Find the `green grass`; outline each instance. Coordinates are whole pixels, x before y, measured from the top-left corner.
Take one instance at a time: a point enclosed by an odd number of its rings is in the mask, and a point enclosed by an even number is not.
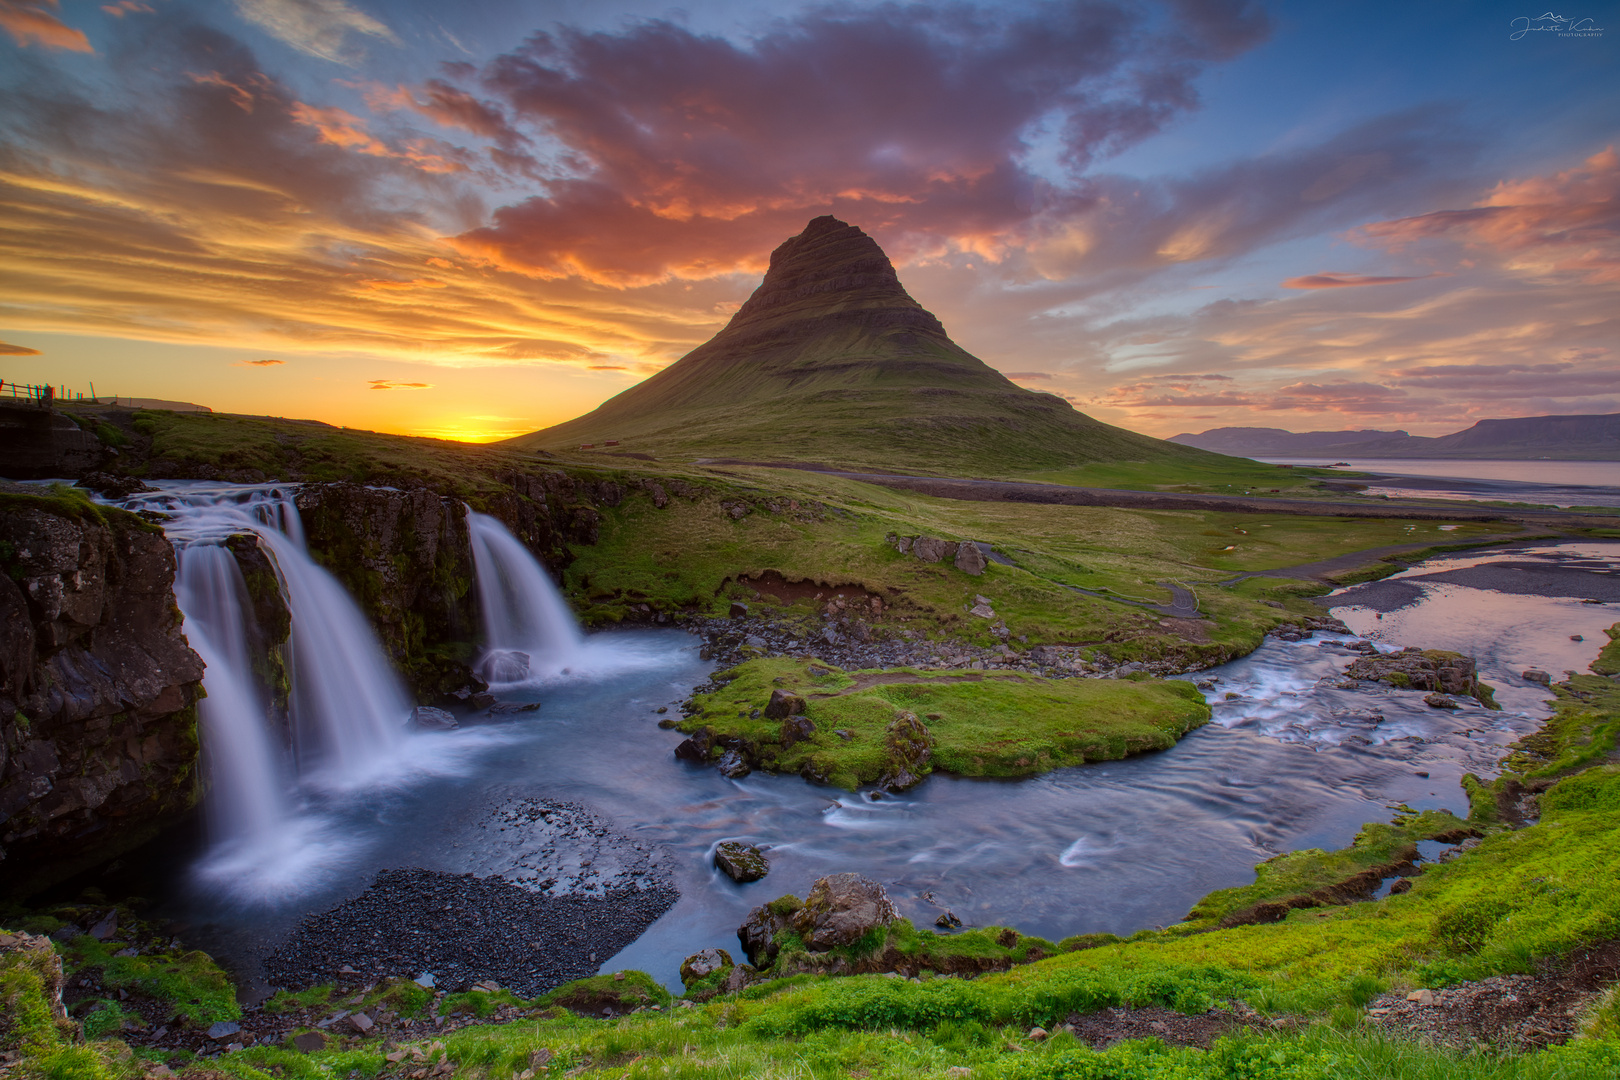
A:
[[[715,677],[728,683],[718,691],[693,697],[694,711],[679,727],[688,733],[707,726],[713,733],[747,739],[760,766],[773,771],[805,772],[846,788],[876,781],[891,763],[884,732],[901,711],[917,715],[933,735],[932,767],[961,775],[1009,777],[1034,775],[1055,768],[1167,748],[1192,729],[1208,721],[1210,713],[1201,694],[1189,682],[1077,679],[1049,680],[1013,672],[953,673],[911,670],[882,673],[847,673],[816,661],[776,658],[751,660]],[[763,708],[776,688],[805,696],[807,717],[816,725],[815,737],[786,747],[780,741],[782,722],[751,714]]]
[[[1393,874],[1397,865],[1416,858],[1417,842],[1469,830],[1466,822],[1446,812],[1432,810],[1398,819],[1395,823],[1368,823],[1358,832],[1350,847],[1336,850],[1307,849],[1281,854],[1256,866],[1256,881],[1249,885],[1217,891],[1202,898],[1189,913],[1188,923],[1204,929],[1259,903],[1303,899],[1320,892],[1327,893],[1372,873],[1379,877]]]

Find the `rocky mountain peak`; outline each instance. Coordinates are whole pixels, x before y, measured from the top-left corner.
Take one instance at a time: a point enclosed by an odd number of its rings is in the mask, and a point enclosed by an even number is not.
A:
[[[893,322],[944,335],[943,326],[905,291],[890,260],[879,245],[862,230],[828,214],[811,220],[803,231],[773,250],[768,270],[760,286],[734,316],[726,331],[742,331],[785,318],[794,320],[852,311],[873,312],[889,310],[900,314]]]

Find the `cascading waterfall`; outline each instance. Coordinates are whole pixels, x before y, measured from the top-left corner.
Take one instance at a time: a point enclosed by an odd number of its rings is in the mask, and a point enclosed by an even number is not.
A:
[[[467,517],[487,651],[479,667],[483,677],[496,684],[515,684],[560,672],[579,651],[584,640],[577,623],[543,566],[497,518],[468,510]]]
[[[210,779],[205,810],[214,841],[260,846],[281,831],[290,814],[289,796],[266,722],[266,707],[254,683],[246,635],[245,583],[232,552],[215,541],[199,541],[187,547],[177,577],[176,598],[185,616],[188,639],[206,665],[206,695],[199,705],[205,773]]]
[[[298,804],[295,786],[320,790],[352,789],[400,776],[410,701],[359,609],[335,578],[307,555],[299,514],[289,493],[279,488],[178,484],[167,490],[126,500],[125,507],[163,511],[179,564],[176,593],[188,640],[206,664],[201,715],[210,850],[198,870],[204,882],[266,897],[306,884],[312,866],[335,859],[346,846],[322,834],[323,823]],[[279,744],[253,673],[246,585],[226,538],[240,533],[254,533],[273,561],[292,620],[289,647],[291,759]]]

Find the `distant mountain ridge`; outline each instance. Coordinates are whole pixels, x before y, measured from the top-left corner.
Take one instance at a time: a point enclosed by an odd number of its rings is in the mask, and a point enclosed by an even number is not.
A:
[[[953,342],[938,319],[905,291],[883,249],[862,230],[825,215],[775,249],[762,283],[719,333],[665,369],[574,420],[507,441],[520,449],[572,450],[614,441],[619,451],[674,457],[719,457],[749,460],[827,462],[866,468],[1002,475],[1097,462],[1205,459],[1204,452],[1107,425],[1077,411],[1062,397],[1021,388]]]
[[[1620,460],[1620,413],[1608,414],[1558,415],[1481,420],[1468,429],[1439,437],[1414,437],[1403,431],[1354,431],[1291,433],[1282,429],[1230,427],[1174,436],[1168,441],[1222,453],[1246,456],[1328,456],[1370,458],[1432,458],[1526,460]]]

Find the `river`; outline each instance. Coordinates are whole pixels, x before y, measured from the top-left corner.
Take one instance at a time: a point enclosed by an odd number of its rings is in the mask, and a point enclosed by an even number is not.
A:
[[[599,888],[623,868],[612,852],[572,850],[548,827],[520,813],[528,799],[580,803],[633,842],[681,889],[678,903],[602,969],[639,968],[676,988],[681,958],[706,946],[736,947],[735,930],[751,907],[788,892],[802,895],[819,875],[854,870],[883,882],[904,915],[926,926],[947,906],[970,925],[1001,924],[1050,938],[1095,931],[1122,933],[1178,921],[1207,891],[1250,882],[1254,863],[1297,847],[1341,847],[1368,820],[1387,820],[1394,805],[1467,811],[1459,780],[1465,772],[1489,772],[1505,745],[1547,716],[1546,690],[1519,677],[1526,668],[1583,670],[1595,655],[1615,609],[1574,596],[1532,596],[1424,578],[1481,562],[1545,567],[1590,582],[1589,594],[1615,587],[1620,543],[1591,543],[1452,557],[1412,569],[1397,583],[1360,586],[1336,597],[1335,613],[1386,649],[1408,644],[1471,652],[1504,709],[1432,710],[1417,692],[1335,686],[1354,655],[1331,634],[1293,643],[1269,639],[1254,654],[1206,673],[1215,720],[1166,752],[1067,769],[1019,782],[935,776],[901,798],[817,787],[795,776],[752,775],[735,781],[672,756],[680,735],[656,726],[709,672],[696,638],[677,630],[635,630],[592,635],[584,646],[593,658],[537,686],[504,691],[507,702],[540,701],[540,709],[503,724],[424,736],[390,781],[355,790],[304,790],[297,812],[301,859],[285,874],[192,875],[190,892],[176,900],[203,939],[245,969],[302,916],[356,895],[383,868],[409,866]],[[737,886],[711,866],[715,843],[738,838],[766,848],[773,868],[763,881]]]
[[[1368,484],[1367,494],[1409,498],[1491,501],[1565,507],[1620,507],[1620,462],[1452,460],[1430,459],[1354,459],[1332,462],[1322,458],[1263,457],[1255,459],[1275,464],[1314,465],[1337,464],[1358,475],[1355,481]]]

